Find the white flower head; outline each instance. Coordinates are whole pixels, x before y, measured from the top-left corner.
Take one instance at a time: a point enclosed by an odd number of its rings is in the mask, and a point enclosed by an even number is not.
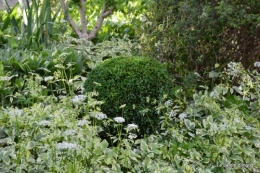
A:
[[[107,119],[107,115],[101,112],[91,112],[89,113],[91,117],[93,117],[99,120]]]
[[[132,133],[129,133],[128,137],[129,139],[133,139],[137,138],[137,135]]]
[[[254,65],[256,67],[260,67],[260,62],[255,62]]]
[[[114,121],[118,123],[122,123],[126,121],[125,120],[123,117],[116,117],[115,116]]]
[[[250,126],[245,126],[244,128],[247,130],[251,130],[253,128]]]
[[[21,109],[12,109],[14,110],[10,110],[9,113],[11,115],[21,116],[23,112],[23,110]]]
[[[172,100],[169,100],[165,102],[164,105],[168,107],[171,106],[172,106],[173,103]]]
[[[171,110],[170,112],[165,115],[168,115],[170,117],[175,117],[177,113],[176,112],[176,111]]]
[[[227,126],[227,124],[221,124],[220,127],[221,130],[226,130]]]
[[[83,147],[81,146],[73,143],[61,142],[63,143],[58,143],[57,146],[57,148],[61,150],[72,149],[79,149]]]
[[[234,121],[234,123],[239,123],[240,122],[238,118],[235,118]]]
[[[187,114],[185,113],[181,113],[179,116],[179,117],[181,120],[187,117]]]
[[[76,134],[76,130],[72,130],[70,129],[65,131],[64,130],[63,135],[68,136]]]
[[[84,95],[78,95],[74,96],[72,100],[71,99],[72,103],[76,104],[82,102],[86,99],[86,96]]]
[[[82,126],[86,125],[87,121],[85,120],[79,120],[77,124],[78,126]]]
[[[47,81],[51,81],[55,78],[52,76],[46,76],[48,77],[44,77],[44,81],[49,82]]]
[[[37,125],[42,126],[48,126],[52,123],[51,122],[47,120],[43,120],[37,123],[39,124]]]
[[[138,125],[134,124],[128,124],[127,129],[129,130],[133,130],[138,129]]]

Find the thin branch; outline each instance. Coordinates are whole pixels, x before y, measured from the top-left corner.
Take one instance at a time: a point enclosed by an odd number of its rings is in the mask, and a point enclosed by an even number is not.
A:
[[[64,12],[65,15],[65,17],[67,13],[68,21],[73,30],[74,31],[75,31],[77,35],[78,35],[81,39],[83,35],[82,34],[78,27],[70,15],[68,11],[68,7],[64,0],[60,0],[62,8]]]
[[[101,27],[103,22],[105,18],[112,14],[113,14],[113,13],[115,9],[115,7],[108,9],[107,10],[107,5],[106,3],[103,7],[103,8],[95,26],[89,35],[88,40],[92,40],[95,36]]]

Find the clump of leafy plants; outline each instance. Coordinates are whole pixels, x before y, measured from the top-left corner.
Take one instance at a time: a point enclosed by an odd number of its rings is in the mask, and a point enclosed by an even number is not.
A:
[[[115,117],[119,115],[123,116],[128,123],[135,123],[139,125],[141,133],[152,133],[158,125],[159,118],[155,111],[154,106],[159,99],[165,94],[169,93],[173,85],[172,79],[164,65],[150,58],[142,57],[116,57],[108,60],[98,66],[90,72],[85,83],[85,91],[91,91],[96,90],[99,94],[96,99],[104,101],[104,103],[101,107],[102,111],[108,115],[108,117]]]

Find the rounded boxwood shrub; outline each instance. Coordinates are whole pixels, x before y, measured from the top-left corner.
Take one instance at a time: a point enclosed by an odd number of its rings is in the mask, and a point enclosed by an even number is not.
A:
[[[117,57],[106,60],[90,72],[85,83],[85,91],[90,92],[96,90],[99,94],[96,99],[104,101],[104,103],[101,107],[102,110],[108,117],[113,118],[119,116],[124,117],[127,123],[134,123],[138,125],[140,130],[140,134],[151,134],[159,125],[159,117],[156,113],[155,108],[155,100],[159,100],[163,94],[168,94],[173,84],[171,76],[169,74],[165,65],[153,59],[145,57]]]

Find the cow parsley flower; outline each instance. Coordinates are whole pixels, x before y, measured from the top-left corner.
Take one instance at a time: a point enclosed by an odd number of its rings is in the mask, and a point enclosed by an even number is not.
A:
[[[122,123],[126,121],[125,120],[123,117],[116,117],[115,116],[114,121],[118,123]]]
[[[99,120],[107,119],[107,115],[101,112],[90,112],[89,114],[90,116],[95,118]]]
[[[240,122],[238,118],[235,118],[234,121],[234,123],[239,123]]]
[[[179,117],[181,120],[187,117],[187,114],[185,113],[181,113],[179,116]]]
[[[245,126],[244,128],[247,130],[251,130],[253,128],[250,126]]]
[[[172,100],[169,100],[167,101],[163,104],[167,107],[173,106],[171,105],[173,104]]]
[[[83,126],[88,122],[85,120],[79,120],[77,124],[79,126]]]
[[[44,126],[42,127],[47,126],[48,126],[52,123],[51,122],[47,120],[43,120],[39,122],[38,123],[39,126]]]
[[[21,116],[23,112],[23,110],[21,109],[12,109],[14,110],[10,110],[9,113],[11,115]]]
[[[48,77],[44,77],[44,81],[49,82],[47,81],[51,81],[55,78],[52,76],[46,76]]]
[[[260,67],[260,62],[255,62],[254,65],[256,67]]]
[[[127,129],[130,130],[134,130],[138,128],[138,125],[134,124],[128,124]]]
[[[221,124],[220,127],[221,130],[226,130],[227,126],[227,124]]]
[[[177,113],[175,113],[177,112],[172,110],[165,115],[167,115],[172,118],[173,117],[175,117]]]
[[[81,146],[73,143],[63,142],[62,143],[58,143],[57,146],[57,148],[61,150],[70,149],[80,149],[83,147]]]
[[[137,138],[137,135],[132,133],[129,133],[128,137],[129,139],[133,139]]]
[[[71,99],[72,103],[74,103],[75,104],[83,102],[86,98],[86,96],[84,95],[77,95],[75,96],[74,96],[72,100]]]
[[[67,136],[76,134],[76,130],[67,130],[63,132],[63,135]]]

